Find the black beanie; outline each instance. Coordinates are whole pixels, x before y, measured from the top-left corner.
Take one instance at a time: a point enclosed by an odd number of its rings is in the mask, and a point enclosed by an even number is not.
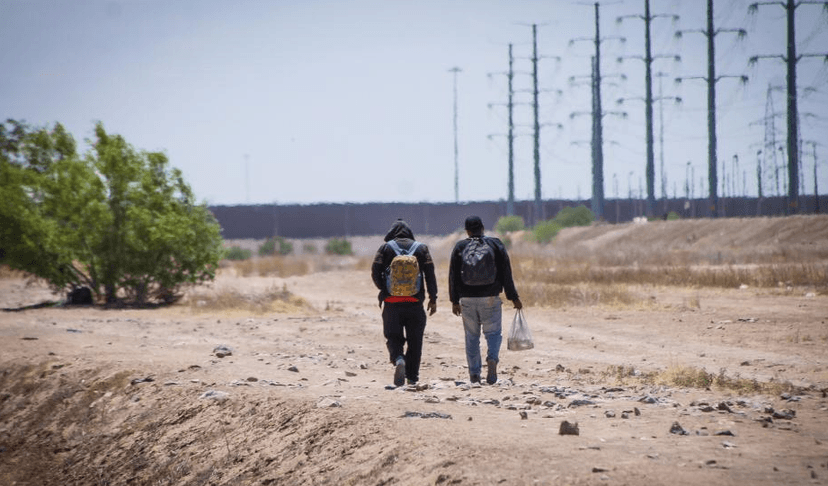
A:
[[[477,216],[468,216],[465,221],[465,230],[473,232],[481,231],[484,227],[481,218]]]

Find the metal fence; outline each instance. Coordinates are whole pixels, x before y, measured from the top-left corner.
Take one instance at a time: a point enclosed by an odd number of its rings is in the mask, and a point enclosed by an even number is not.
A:
[[[462,228],[466,217],[473,214],[482,217],[486,228],[493,228],[499,218],[506,215],[506,201],[460,203],[395,203],[213,206],[209,208],[219,222],[224,239],[262,239],[277,235],[290,238],[317,238],[378,235],[385,233],[396,219],[401,218],[409,223],[416,234],[445,235]],[[786,214],[787,202],[786,197],[768,197],[761,200],[754,198],[720,198],[720,217],[782,216]],[[707,199],[682,199],[657,200],[656,218],[673,212],[684,218],[711,217]],[[515,201],[515,214],[522,217],[527,225],[554,217],[563,207],[590,206],[590,201],[545,200],[542,207],[543,215],[534,215],[534,201]],[[641,199],[607,199],[604,208],[605,220],[610,223],[623,223],[645,214],[646,201]],[[818,206],[816,196],[801,196],[799,213],[808,214],[828,210],[828,196],[819,196]]]

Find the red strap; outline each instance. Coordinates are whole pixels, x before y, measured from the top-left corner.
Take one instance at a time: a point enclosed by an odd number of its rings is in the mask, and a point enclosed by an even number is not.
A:
[[[416,297],[408,296],[390,296],[385,298],[385,302],[388,303],[414,302],[418,302],[418,299]]]

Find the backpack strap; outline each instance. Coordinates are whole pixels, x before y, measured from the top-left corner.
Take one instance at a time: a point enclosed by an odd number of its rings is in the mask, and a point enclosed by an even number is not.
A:
[[[400,255],[402,252],[402,250],[396,242],[396,241],[392,239],[387,242],[387,245],[397,254],[395,255]]]
[[[404,254],[407,255],[412,255],[421,244],[420,242],[415,241],[410,248],[406,251],[402,250],[400,246],[396,242],[394,239],[387,241],[387,245],[392,248],[393,251],[398,255]]]

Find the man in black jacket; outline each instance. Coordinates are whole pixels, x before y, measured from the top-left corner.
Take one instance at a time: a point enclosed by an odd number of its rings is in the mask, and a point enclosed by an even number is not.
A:
[[[415,241],[413,232],[405,221],[399,219],[392,226],[384,238],[385,242],[377,251],[372,266],[372,279],[379,291],[379,304],[382,308],[383,328],[391,363],[395,365],[394,386],[402,386],[407,378],[409,384],[416,384],[419,378],[419,371],[426,320],[426,315],[423,307],[426,291],[429,297],[428,305],[429,315],[433,315],[437,309],[437,286],[433,260],[426,245]],[[389,288],[389,271],[392,261],[398,254],[394,246],[402,253],[407,253],[415,246],[412,254],[416,259],[419,269],[419,287],[413,295],[394,296]],[[405,342],[409,345],[404,353]]]
[[[481,368],[480,335],[482,330],[487,342],[487,383],[492,384],[497,383],[497,366],[502,338],[502,302],[499,295],[503,290],[507,299],[513,302],[515,309],[521,309],[522,305],[513,281],[510,261],[506,248],[498,238],[484,236],[484,227],[481,219],[476,216],[470,216],[464,221],[468,238],[457,242],[451,254],[449,273],[449,290],[453,314],[458,316],[462,315],[465,334],[465,348],[471,383],[480,383]]]

